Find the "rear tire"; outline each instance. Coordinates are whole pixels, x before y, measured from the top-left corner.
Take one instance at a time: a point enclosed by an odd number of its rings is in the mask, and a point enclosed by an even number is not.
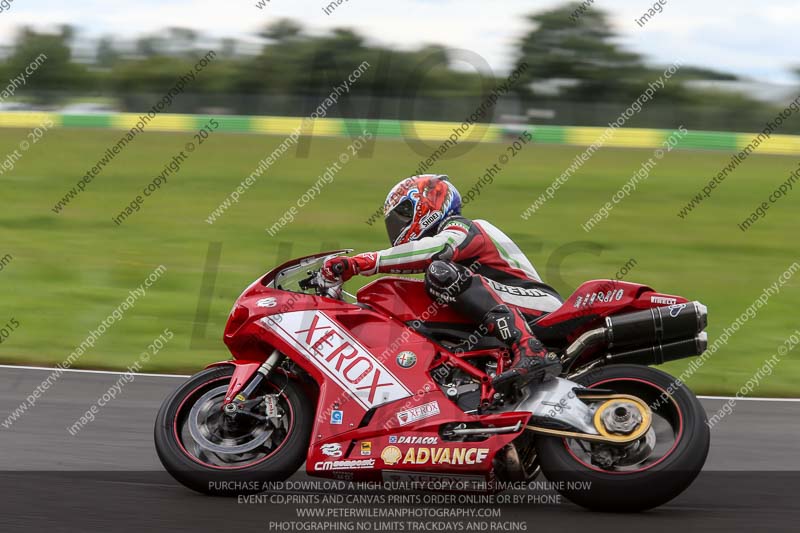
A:
[[[682,492],[692,483],[703,467],[709,450],[710,434],[704,409],[697,398],[687,387],[664,372],[647,367],[632,365],[613,365],[593,370],[575,380],[586,387],[602,388],[630,394],[638,390],[638,396],[649,404],[654,413],[676,422],[675,427],[669,426],[675,433],[675,441],[661,459],[654,458],[652,464],[617,470],[603,469],[597,465],[585,463],[575,452],[569,441],[565,438],[537,435],[535,440],[542,470],[548,480],[557,484],[560,492],[572,502],[592,510],[614,512],[636,512],[656,507],[671,500]],[[665,391],[671,392],[659,401]],[[652,388],[652,395],[646,392]]]
[[[156,450],[165,469],[178,481],[189,488],[204,494],[226,496],[264,491],[264,483],[282,481],[296,472],[306,458],[314,416],[312,404],[306,397],[301,387],[284,374],[274,373],[258,387],[261,395],[279,393],[279,400],[290,418],[285,431],[280,430],[281,440],[275,443],[271,450],[265,445],[250,452],[256,457],[251,460],[235,461],[246,454],[209,454],[187,436],[187,420],[198,401],[213,396],[215,390],[225,390],[233,373],[233,365],[207,369],[195,375],[164,401],[156,419],[154,433]],[[251,434],[265,435],[264,423],[252,422]],[[231,439],[219,438],[222,447]],[[205,454],[214,458],[214,462],[204,460]],[[217,407],[216,402],[213,406],[212,417]],[[230,457],[230,465],[223,462]],[[209,434],[204,426],[204,435]]]

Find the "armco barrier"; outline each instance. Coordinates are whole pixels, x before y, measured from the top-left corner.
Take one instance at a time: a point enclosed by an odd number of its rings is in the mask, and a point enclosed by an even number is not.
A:
[[[364,129],[382,138],[411,138],[426,141],[445,141],[463,124],[446,122],[324,118],[315,120],[301,132],[306,135],[331,136],[358,136]],[[568,126],[475,124],[459,137],[459,142],[492,142],[501,140],[504,136],[518,133],[523,128],[531,131],[535,142],[541,143],[588,146],[602,135],[604,128]],[[39,112],[0,112],[0,128],[34,128],[49,118],[57,126],[71,128],[95,128],[130,129],[139,119],[138,113],[103,114],[62,114]],[[295,117],[245,116],[215,115],[220,131],[287,136],[303,123],[303,119]],[[711,150],[736,151],[743,149],[758,134],[725,132],[691,131],[678,141],[677,148]],[[603,145],[610,147],[641,148],[657,148],[671,134],[671,130],[620,128]],[[146,125],[148,131],[190,132],[199,130],[210,119],[210,115],[159,114]],[[786,135],[773,135],[758,147],[757,154],[800,155],[800,136]]]

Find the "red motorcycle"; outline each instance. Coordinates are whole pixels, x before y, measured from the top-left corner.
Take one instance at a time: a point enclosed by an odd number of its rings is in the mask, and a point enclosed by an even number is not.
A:
[[[661,505],[685,490],[702,469],[710,446],[704,408],[684,383],[648,366],[703,353],[707,344],[705,306],[637,284],[610,280],[587,281],[556,310],[530,323],[534,334],[563,361],[563,375],[544,383],[525,386],[504,395],[494,392],[491,380],[511,363],[506,347],[428,297],[420,280],[387,276],[367,284],[353,297],[322,278],[318,271],[326,258],[348,252],[344,249],[291,260],[249,285],[233,306],[223,337],[234,359],[216,363],[191,378],[165,401],[155,423],[155,445],[164,467],[183,485],[204,493],[219,495],[257,489],[260,483],[285,480],[305,464],[309,475],[356,481],[393,481],[478,480],[491,483],[532,480],[541,471],[567,499],[594,510],[637,511]]]

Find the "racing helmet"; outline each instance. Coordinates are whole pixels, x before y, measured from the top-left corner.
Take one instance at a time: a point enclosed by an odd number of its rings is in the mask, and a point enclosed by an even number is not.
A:
[[[387,197],[384,206],[385,224],[391,245],[395,246],[417,240],[427,233],[432,232],[449,216],[461,214],[462,199],[456,187],[451,184],[447,175],[438,174],[413,175],[401,181],[392,188]]]

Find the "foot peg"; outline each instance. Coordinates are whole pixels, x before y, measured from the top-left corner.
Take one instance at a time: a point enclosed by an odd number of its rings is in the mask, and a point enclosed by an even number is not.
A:
[[[560,375],[563,368],[557,355],[553,353],[549,353],[545,356],[541,357],[524,357],[513,367],[497,376],[493,379],[492,384],[495,390],[502,393],[507,392],[512,385],[521,386],[535,382],[539,383]]]

